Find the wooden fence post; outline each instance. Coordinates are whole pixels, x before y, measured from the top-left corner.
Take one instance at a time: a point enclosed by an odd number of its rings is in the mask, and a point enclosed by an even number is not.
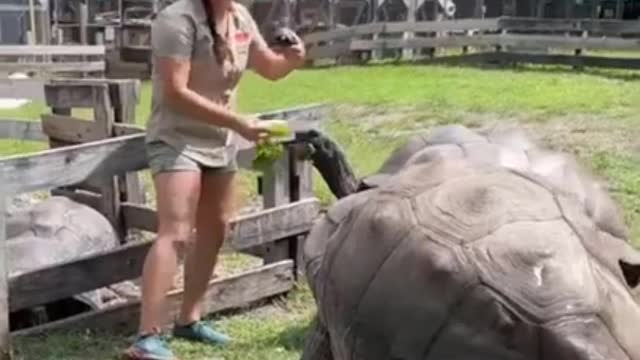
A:
[[[314,197],[313,184],[313,168],[310,161],[305,159],[306,155],[306,150],[303,145],[296,145],[290,148],[289,156],[291,165],[290,169],[290,189],[291,201],[297,201]],[[303,262],[303,252],[306,236],[298,236],[296,240],[292,243],[291,254],[294,259],[294,274],[297,280],[304,276],[304,270],[301,265]]]
[[[50,140],[51,147],[56,147],[110,138],[138,130],[129,126],[135,123],[135,108],[138,98],[139,81],[135,80],[76,80],[55,82],[45,85],[45,97],[54,114],[63,116],[53,117],[43,116],[43,127]],[[126,241],[127,230],[120,209],[120,204],[125,201],[141,204],[145,202],[144,190],[138,173],[131,173],[121,176],[115,176],[103,179],[91,179],[82,183],[51,191],[55,195],[73,196],[76,190],[84,190],[102,195],[98,208],[110,221],[123,242]],[[72,107],[93,107],[93,121],[70,118]]]
[[[262,179],[263,206],[265,209],[277,207],[286,204],[290,202],[290,159],[287,153],[274,163],[270,169],[263,174]],[[291,257],[291,239],[284,239],[269,245],[265,246],[263,257],[265,264],[273,263]]]
[[[583,63],[582,59],[583,49],[579,48],[574,50],[574,54],[576,59],[576,64],[572,67],[576,70],[583,70]],[[588,30],[582,30],[581,35],[582,38],[588,38],[589,34]]]
[[[118,178],[118,176],[101,179],[100,190],[102,197],[102,207],[103,213],[112,224],[116,232],[120,237],[120,239],[125,239],[126,235],[126,231],[121,214],[121,196]],[[115,118],[115,112],[112,105],[109,86],[106,84],[94,87],[94,118],[97,126],[100,131],[100,136],[105,139],[111,137],[114,132]]]
[[[3,190],[0,187],[0,360],[11,360],[11,355],[10,330],[9,315],[8,272],[6,248],[6,205],[7,199]]]
[[[304,149],[295,145],[287,147],[287,151],[278,161],[274,163],[271,169],[263,175],[261,184],[263,196],[263,203],[265,208],[272,208],[294,202],[314,196],[312,184],[313,172],[310,162],[302,158]],[[264,262],[268,264],[286,259],[294,259],[296,278],[301,275],[303,271],[299,268],[305,236],[293,236],[265,246],[263,256]]]
[[[111,84],[111,91],[115,113],[115,122],[119,124],[131,125],[132,127],[136,122],[136,109],[139,99],[139,94],[140,82],[137,80],[118,80]],[[120,184],[122,196],[122,200],[133,203],[142,204],[146,203],[146,196],[141,175],[137,173],[129,173],[120,178]],[[113,134],[117,136],[121,134]]]
[[[407,7],[407,20],[405,21],[415,24],[416,20],[417,4],[417,0],[405,0],[404,2]],[[406,60],[413,60],[416,51],[412,48],[404,48],[401,53],[401,57]],[[402,36],[403,40],[407,40],[415,38],[415,34],[412,30],[408,32],[404,32]]]

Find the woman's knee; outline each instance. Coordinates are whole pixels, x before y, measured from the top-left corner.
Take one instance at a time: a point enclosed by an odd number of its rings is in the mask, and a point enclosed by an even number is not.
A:
[[[183,257],[189,248],[192,247],[195,240],[195,231],[192,225],[186,224],[177,224],[158,232],[158,237],[156,241],[161,245],[170,247],[174,251],[176,252],[179,257]]]

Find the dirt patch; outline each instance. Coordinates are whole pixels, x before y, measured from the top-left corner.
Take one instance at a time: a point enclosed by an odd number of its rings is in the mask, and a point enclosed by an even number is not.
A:
[[[423,105],[390,107],[383,105],[369,106],[339,105],[334,108],[333,116],[336,120],[356,126],[362,131],[383,137],[404,137],[427,131],[434,127],[449,124],[459,124],[474,128],[508,124],[521,127],[529,132],[531,137],[556,150],[568,152],[581,156],[598,151],[603,151],[621,154],[632,154],[639,145],[640,128],[634,119],[618,118],[605,118],[596,115],[582,114],[543,117],[539,115],[529,116],[525,114],[510,115],[487,113],[471,113],[452,110],[444,112],[436,112],[430,107]]]
[[[526,126],[536,132],[540,133],[547,144],[555,149],[582,154],[586,152],[590,153],[603,151],[621,154],[631,154],[637,145],[640,129],[631,120],[623,119],[608,119],[583,115],[557,117],[543,123],[527,123]]]

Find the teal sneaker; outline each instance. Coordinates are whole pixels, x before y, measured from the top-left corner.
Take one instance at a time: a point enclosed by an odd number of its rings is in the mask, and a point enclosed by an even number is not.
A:
[[[215,330],[211,327],[200,321],[185,325],[178,325],[176,324],[173,330],[173,335],[178,338],[188,339],[187,340],[200,342],[217,345],[226,345],[231,339],[227,336]]]
[[[174,355],[163,338],[159,335],[154,334],[152,335],[140,336],[135,341],[127,350],[125,354],[127,359],[134,360],[179,360]]]

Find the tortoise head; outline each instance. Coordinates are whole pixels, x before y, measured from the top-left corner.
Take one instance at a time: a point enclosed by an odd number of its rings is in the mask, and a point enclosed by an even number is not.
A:
[[[359,190],[359,182],[344,152],[341,148],[338,143],[322,132],[318,130],[311,130],[296,134],[296,141],[305,143],[310,146],[310,158],[314,166],[318,171],[335,197],[339,199],[351,195]]]

